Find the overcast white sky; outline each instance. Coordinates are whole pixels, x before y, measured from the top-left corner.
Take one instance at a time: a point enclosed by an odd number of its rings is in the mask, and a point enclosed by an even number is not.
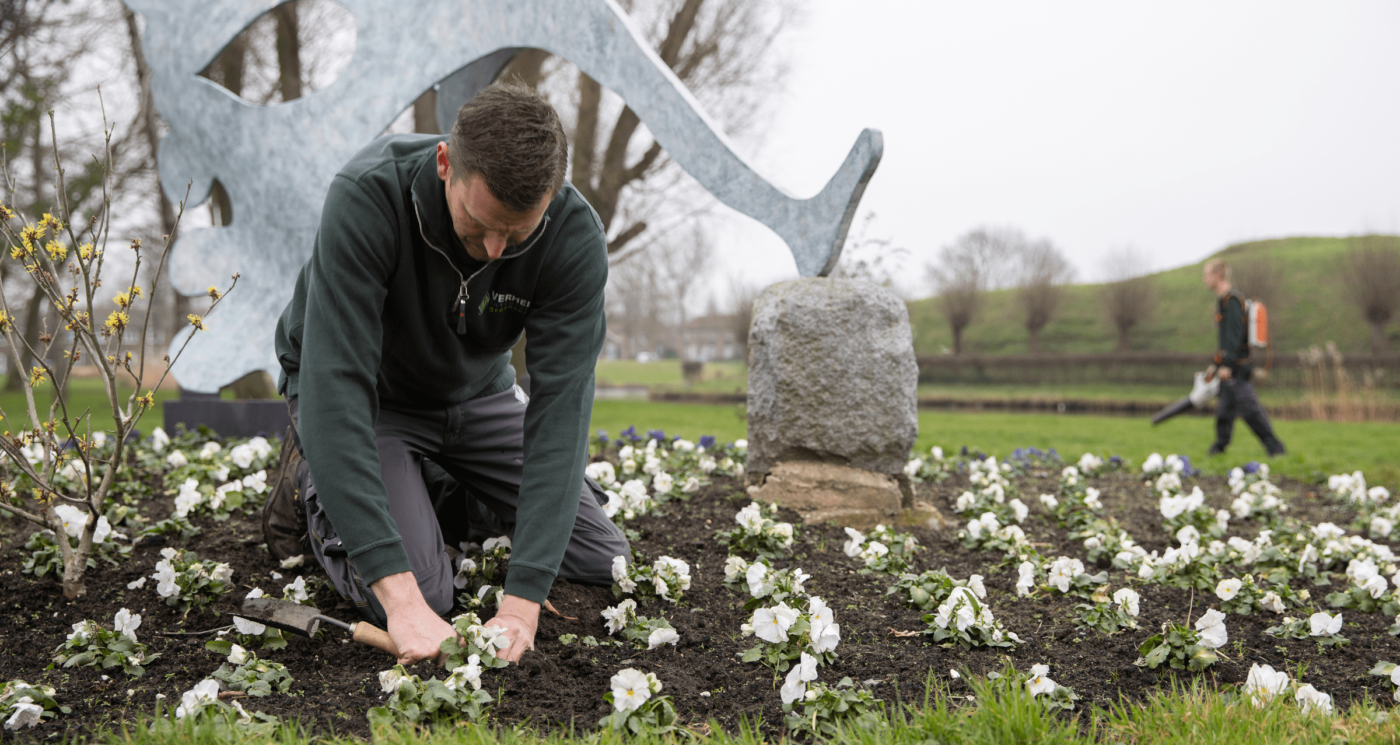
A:
[[[1400,2],[1042,2],[871,0],[810,0],[804,26],[789,37],[793,70],[779,113],[754,160],[768,177],[802,198],[815,194],[832,174],[864,126],[884,131],[885,155],[861,205],[878,214],[874,231],[911,250],[903,292],[925,297],[921,267],[962,232],[982,224],[1010,224],[1060,245],[1086,280],[1100,279],[1095,262],[1117,246],[1132,246],[1150,255],[1155,269],[1191,263],[1231,243],[1255,238],[1400,230]],[[753,284],[797,276],[782,240],[746,218],[737,217],[721,251],[726,273],[743,272]]]

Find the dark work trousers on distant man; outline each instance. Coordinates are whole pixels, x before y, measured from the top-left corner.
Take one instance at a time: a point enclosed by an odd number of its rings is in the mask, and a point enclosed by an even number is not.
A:
[[[1231,440],[1236,416],[1243,419],[1271,455],[1283,452],[1284,446],[1275,435],[1269,419],[1258,399],[1251,380],[1230,378],[1221,381],[1218,398],[1216,417],[1216,439],[1213,449],[1224,450]]]

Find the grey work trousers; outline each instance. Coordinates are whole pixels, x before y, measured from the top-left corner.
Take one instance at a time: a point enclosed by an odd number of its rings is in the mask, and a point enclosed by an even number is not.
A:
[[[1232,378],[1221,381],[1218,397],[1216,417],[1216,440],[1213,448],[1222,453],[1231,441],[1235,417],[1242,418],[1262,443],[1270,456],[1281,454],[1285,451],[1283,443],[1276,437],[1268,417],[1257,397],[1251,381]]]
[[[414,575],[430,608],[444,616],[453,606],[455,568],[446,546],[503,533],[513,536],[523,467],[523,430],[527,396],[519,388],[481,397],[437,411],[411,413],[381,408],[375,428],[381,475],[389,496],[390,514],[397,526]],[[630,547],[621,530],[605,515],[606,494],[596,482],[586,477],[577,501],[573,531],[557,577],[592,584],[611,584],[611,563],[618,554],[630,558]],[[352,601],[367,620],[385,624],[385,611],[364,582],[325,513],[314,484],[314,463],[300,476],[313,554],[341,595]],[[291,401],[292,421],[298,420],[296,400]]]

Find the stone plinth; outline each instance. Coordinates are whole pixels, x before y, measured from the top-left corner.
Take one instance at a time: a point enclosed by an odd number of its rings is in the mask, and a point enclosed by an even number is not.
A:
[[[826,278],[805,278],[777,284],[766,290],[755,303],[750,339],[748,405],[748,467],[752,480],[759,481],[779,463],[807,461],[846,466],[892,477],[900,477],[917,435],[917,368],[906,306],[891,290],[866,282]]]

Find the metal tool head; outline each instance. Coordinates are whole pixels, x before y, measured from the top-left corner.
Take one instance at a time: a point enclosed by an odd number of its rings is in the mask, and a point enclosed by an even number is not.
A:
[[[268,597],[246,598],[243,603],[241,616],[272,627],[309,637],[314,636],[324,618],[317,608]]]

